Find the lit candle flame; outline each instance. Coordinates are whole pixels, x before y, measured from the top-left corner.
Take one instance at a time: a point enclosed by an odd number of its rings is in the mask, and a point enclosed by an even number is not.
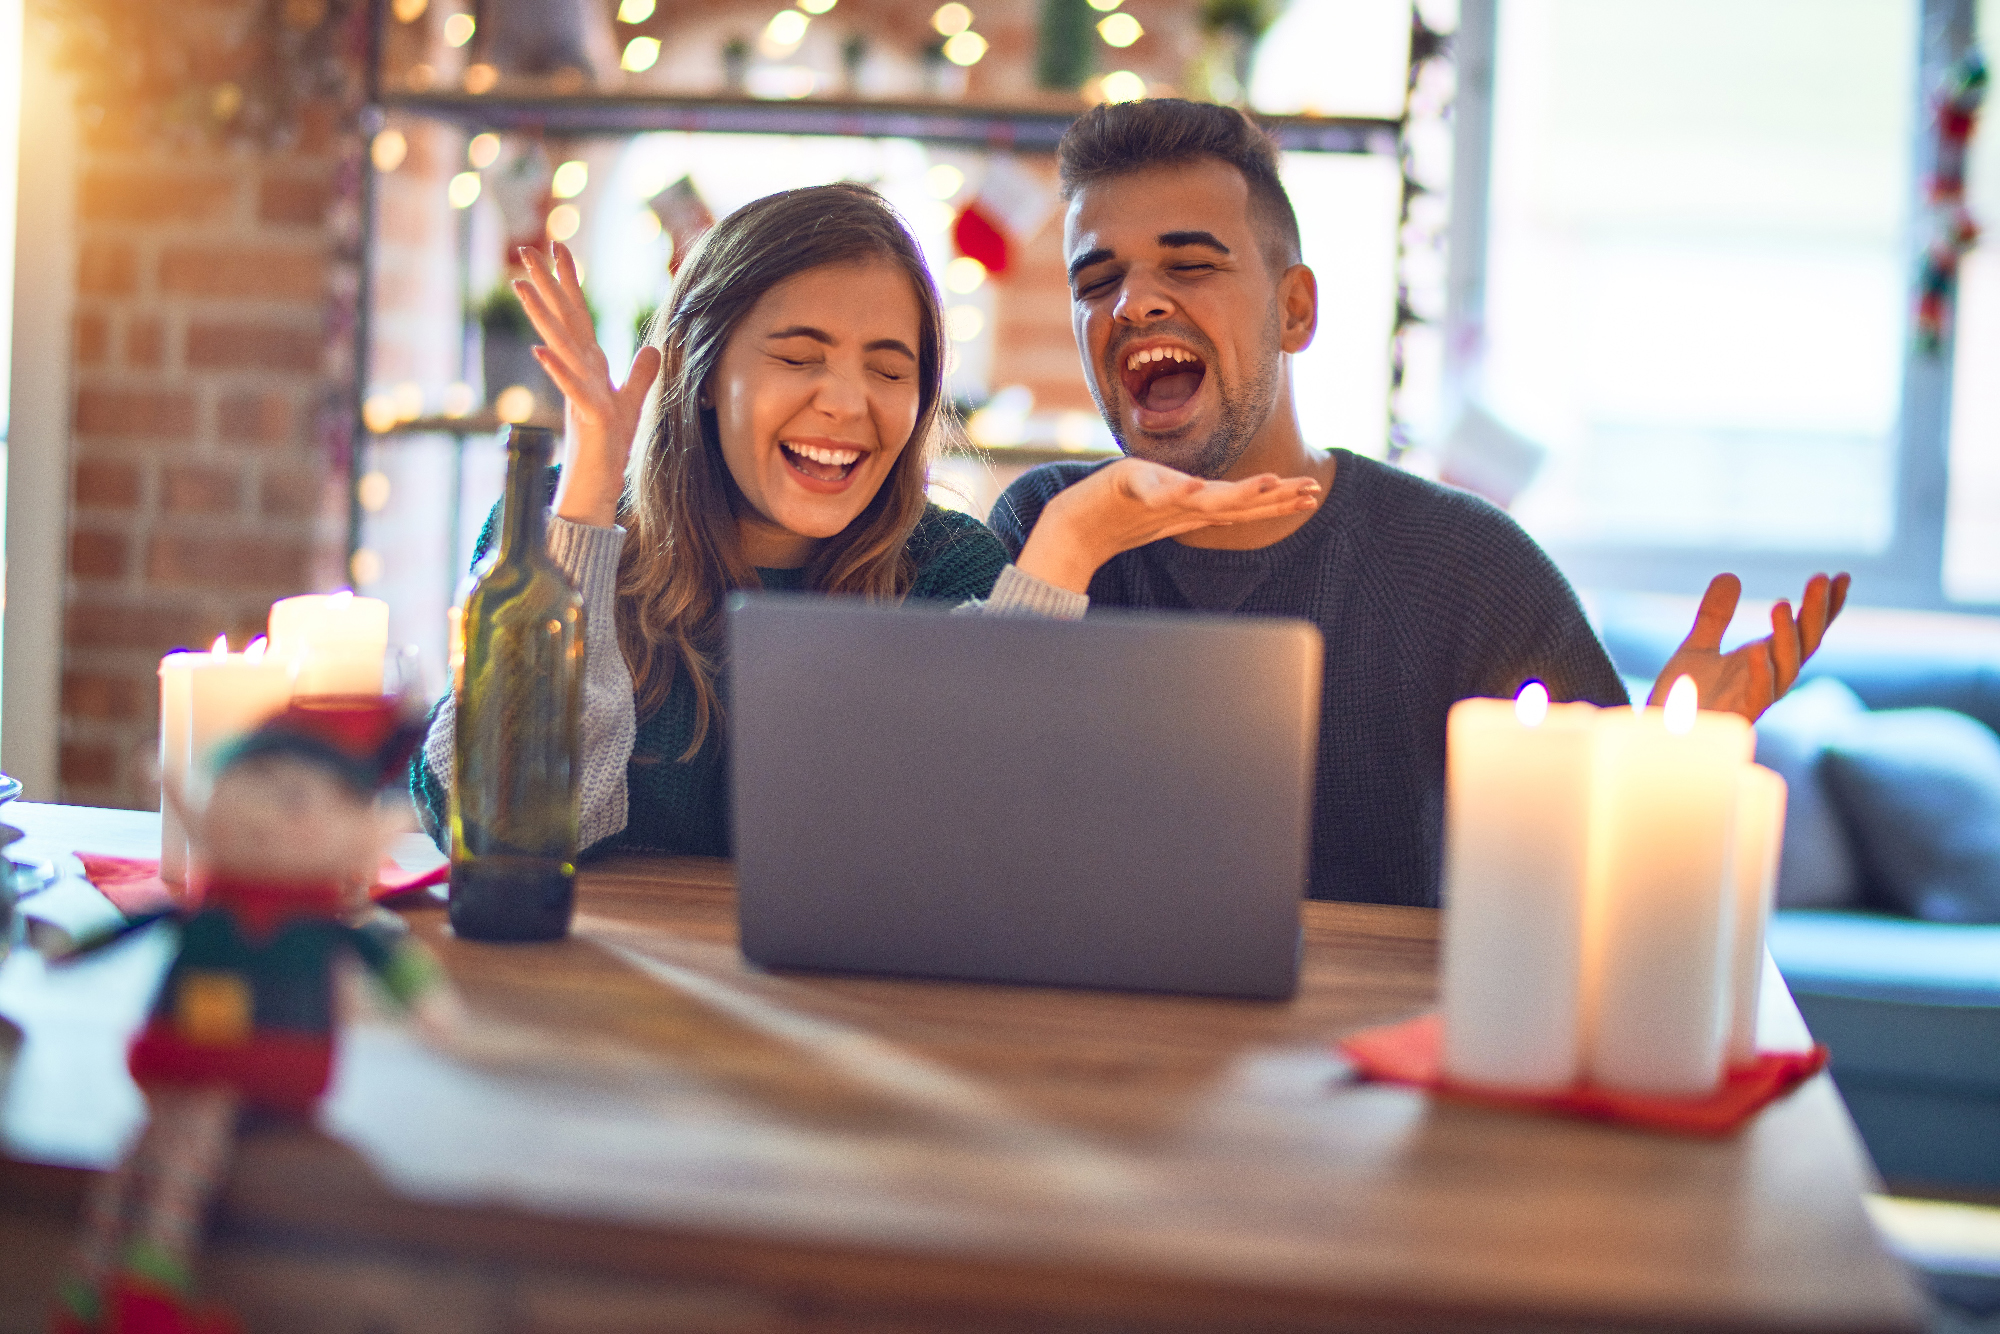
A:
[[[229,651],[227,634],[219,634],[212,647],[211,652],[217,656],[226,656]]]
[[[1667,732],[1676,735],[1684,735],[1690,732],[1694,725],[1698,708],[1698,691],[1692,677],[1684,674],[1678,677],[1670,689],[1663,709],[1663,723]]]
[[[1549,697],[1546,687],[1538,681],[1531,680],[1523,685],[1515,702],[1516,717],[1522,726],[1532,728],[1539,726],[1546,718],[1549,707]]]
[[[334,600],[339,601],[345,601],[350,600],[355,596],[352,589],[348,588],[341,588],[331,595]]]
[[[261,662],[268,648],[268,637],[260,636],[251,641],[245,651],[244,656],[245,662]]]

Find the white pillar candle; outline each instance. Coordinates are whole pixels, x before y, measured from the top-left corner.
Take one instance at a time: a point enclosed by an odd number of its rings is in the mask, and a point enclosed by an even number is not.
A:
[[[1591,1081],[1607,1088],[1668,1095],[1702,1095],[1713,1091],[1721,1080],[1728,1023],[1734,878],[1731,841],[1740,772],[1751,760],[1754,739],[1748,722],[1735,714],[1697,711],[1692,679],[1677,681],[1665,709],[1607,710],[1601,714],[1590,913],[1586,950],[1586,990],[1595,1003],[1588,1046]]]
[[[189,735],[191,720],[191,660],[204,659],[211,655],[181,652],[163,656],[159,669],[161,710],[160,717],[160,753],[162,834],[160,876],[169,885],[180,886],[186,883],[188,860],[187,834],[173,802],[167,799],[169,788],[184,797],[188,789]]]
[[[301,695],[380,694],[383,689],[383,668],[388,636],[388,607],[385,602],[344,591],[328,595],[306,595],[279,600],[271,607],[268,626],[271,654],[297,666],[296,693]]]
[[[1785,779],[1766,767],[1747,765],[1739,779],[1734,845],[1735,926],[1733,939],[1732,1012],[1728,1050],[1730,1064],[1749,1062],[1756,1055],[1756,1030],[1764,968],[1766,932],[1775,891],[1788,794]]]
[[[1441,982],[1445,1072],[1454,1080],[1499,1087],[1559,1090],[1578,1081],[1582,1051],[1582,958],[1597,708],[1588,704],[1549,704],[1544,687],[1531,682],[1517,701],[1473,699],[1456,703],[1449,714]]]
[[[286,707],[293,692],[293,664],[266,653],[264,641],[255,641],[244,654],[229,654],[225,639],[219,638],[214,653],[189,656],[189,785],[203,797],[213,776],[213,764],[217,750]]]

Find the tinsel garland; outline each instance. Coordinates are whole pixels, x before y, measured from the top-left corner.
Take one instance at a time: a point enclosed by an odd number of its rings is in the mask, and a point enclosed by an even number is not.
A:
[[[325,375],[314,416],[314,434],[333,471],[348,469],[361,432],[354,396],[354,339],[357,325],[365,132],[362,117],[371,14],[368,0],[240,0],[235,4],[190,4],[182,0],[28,0],[31,15],[53,27],[59,41],[57,64],[74,77],[78,114],[86,130],[112,144],[152,152],[225,148],[277,153],[300,145],[312,112],[319,130],[337,136],[329,170],[330,197],[324,219],[335,268],[324,303]]]
[[[332,103],[350,114],[359,108],[360,75],[367,47],[368,6],[364,0],[248,0],[235,8],[144,0],[30,0],[32,12],[53,23],[60,37],[59,64],[77,80],[79,111],[88,129],[114,128],[155,143],[240,144],[262,148],[284,148],[298,139],[307,105]]]
[[[1935,100],[1935,157],[1926,192],[1931,234],[1920,265],[1914,339],[1920,354],[1939,356],[1950,328],[1961,257],[1978,242],[1979,228],[1965,201],[1965,178],[1968,149],[1987,90],[1989,73],[1980,51],[1969,51],[1951,67]]]

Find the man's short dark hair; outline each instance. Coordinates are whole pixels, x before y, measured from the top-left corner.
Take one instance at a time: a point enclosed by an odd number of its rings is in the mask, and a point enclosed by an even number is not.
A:
[[[1279,179],[1276,145],[1246,114],[1233,108],[1178,99],[1148,99],[1096,105],[1071,125],[1057,147],[1061,195],[1066,202],[1087,184],[1154,167],[1213,157],[1237,169],[1247,182],[1253,220],[1262,232],[1266,256],[1274,276],[1301,260],[1300,230],[1293,207]]]

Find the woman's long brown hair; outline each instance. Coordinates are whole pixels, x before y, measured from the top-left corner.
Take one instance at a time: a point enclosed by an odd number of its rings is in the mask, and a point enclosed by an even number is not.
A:
[[[881,196],[864,185],[844,183],[779,192],[739,208],[711,229],[681,269],[669,306],[657,317],[647,340],[663,352],[662,367],[627,469],[620,521],[629,529],[618,572],[616,619],[620,647],[634,679],[637,715],[646,719],[665,702],[677,673],[685,673],[696,694],[695,731],[682,760],[698,752],[719,710],[714,678],[721,642],[723,601],[730,590],[760,586],[755,570],[743,554],[714,410],[701,404],[732,333],[767,291],[795,275],[829,264],[885,259],[907,273],[919,307],[919,406],[914,432],[876,494],[855,521],[817,547],[805,571],[807,588],[891,600],[907,593],[915,574],[904,546],[925,509],[928,466],[943,419],[942,381],[946,342],[939,297],[914,238]]]

